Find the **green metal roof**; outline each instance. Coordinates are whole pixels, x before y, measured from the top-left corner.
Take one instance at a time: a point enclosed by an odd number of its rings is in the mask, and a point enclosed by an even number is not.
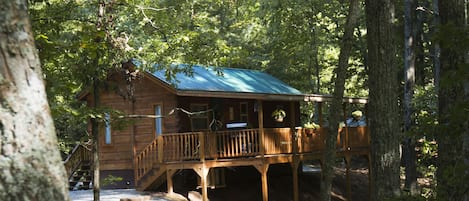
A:
[[[170,80],[166,79],[165,72],[164,70],[156,70],[150,73],[157,78],[181,91],[194,91],[217,92],[245,93],[262,94],[296,95],[303,95],[300,91],[290,86],[278,79],[266,73],[256,70],[234,68],[212,67],[205,67],[197,65],[193,65],[189,75],[188,73],[180,72],[176,73],[174,78]],[[178,68],[190,67],[188,65],[179,65]]]

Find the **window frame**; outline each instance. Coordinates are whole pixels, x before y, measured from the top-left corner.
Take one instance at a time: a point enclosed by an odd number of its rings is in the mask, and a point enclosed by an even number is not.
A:
[[[249,106],[248,102],[240,102],[240,107],[239,111],[240,116],[239,118],[241,122],[246,122],[246,124],[249,120]],[[245,113],[243,113],[243,107],[245,111]]]
[[[162,116],[159,118],[154,118],[153,123],[153,131],[155,138],[163,134],[164,126],[162,115],[163,115],[163,104],[161,103],[157,103],[153,105],[153,114],[156,116]],[[157,114],[157,108],[159,108],[159,114]]]
[[[104,139],[104,144],[108,145],[112,144],[112,133],[111,122],[111,118],[110,113],[106,112],[105,114],[104,112],[104,119],[105,127],[104,134],[105,132]]]
[[[192,115],[190,117],[190,122],[191,130],[196,131],[202,131],[209,130],[209,117],[208,113],[204,113],[200,114]],[[190,107],[190,111],[193,112],[206,111],[209,109],[209,105],[206,103],[191,103],[189,107]],[[196,119],[205,119],[205,128],[195,128],[194,121],[192,121]],[[204,109],[200,110],[198,110],[202,108]]]

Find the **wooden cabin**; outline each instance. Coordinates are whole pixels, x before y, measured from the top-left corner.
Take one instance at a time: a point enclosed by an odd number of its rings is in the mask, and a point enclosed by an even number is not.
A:
[[[115,84],[110,84],[107,90],[101,91],[100,106],[122,111],[121,115],[104,114],[107,123],[100,125],[99,146],[99,157],[102,180],[110,175],[123,178],[121,182],[109,187],[120,188],[136,188],[141,191],[155,188],[166,182],[168,191],[172,193],[173,185],[172,177],[176,171],[186,169],[194,170],[199,177],[203,198],[207,199],[207,186],[223,183],[223,179],[213,177],[223,177],[223,171],[215,172],[226,167],[249,166],[255,167],[261,175],[263,201],[268,201],[267,174],[270,164],[291,163],[295,182],[292,186],[297,190],[293,200],[298,200],[297,169],[302,160],[320,159],[324,145],[324,139],[327,129],[322,127],[311,134],[306,134],[300,126],[300,102],[307,101],[325,102],[331,100],[329,96],[306,95],[281,81],[261,71],[244,69],[203,67],[195,65],[189,73],[178,72],[168,80],[163,70],[140,73],[139,78],[133,81],[132,88],[119,73],[109,78]],[[369,136],[366,127],[347,129],[338,136],[338,153],[351,153],[368,154]],[[91,105],[95,104],[89,92],[80,97]],[[66,168],[71,175],[78,165],[75,164]],[[344,99],[344,102],[361,102],[361,99]],[[283,121],[275,117],[278,112],[283,114]],[[124,119],[125,125],[114,125]],[[129,88],[132,95],[129,99]]]

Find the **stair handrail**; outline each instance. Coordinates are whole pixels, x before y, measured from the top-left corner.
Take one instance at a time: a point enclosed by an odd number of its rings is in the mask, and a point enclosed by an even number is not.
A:
[[[150,143],[140,152],[134,157],[134,163],[135,167],[134,170],[135,182],[137,185],[140,180],[145,175],[153,169],[153,164],[158,162],[162,160],[162,150],[160,152],[159,149],[162,149],[163,139],[163,138],[162,134]],[[158,155],[161,154],[161,156]]]
[[[91,149],[88,148],[82,144],[77,144],[72,150],[72,151],[67,157],[64,162],[64,164],[68,178],[72,177],[74,173],[83,161],[91,161],[92,154],[91,153]]]

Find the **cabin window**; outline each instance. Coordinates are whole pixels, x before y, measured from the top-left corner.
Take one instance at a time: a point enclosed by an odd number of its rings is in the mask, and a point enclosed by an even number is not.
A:
[[[243,122],[248,122],[248,103],[246,102],[241,102],[240,105],[240,121]]]
[[[234,120],[234,108],[233,107],[229,107],[229,120],[232,121]]]
[[[162,133],[162,118],[155,118],[155,132],[156,136],[161,135]],[[161,105],[155,105],[154,108],[154,115],[157,116],[161,116],[162,114],[162,109]]]
[[[208,113],[206,112],[204,112],[208,110],[208,105],[206,104],[191,104],[190,106],[191,112],[203,112],[199,114],[195,114],[191,116],[191,122],[193,131],[207,130],[208,128]]]
[[[110,115],[109,113],[105,113],[104,119],[105,123],[105,144],[111,144],[111,122],[110,122],[111,120]]]

